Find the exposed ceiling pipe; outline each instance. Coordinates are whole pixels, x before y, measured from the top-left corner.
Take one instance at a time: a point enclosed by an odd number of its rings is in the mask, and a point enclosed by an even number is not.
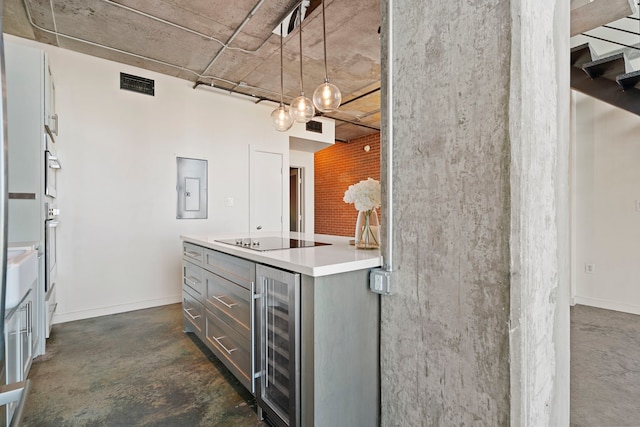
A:
[[[214,76],[202,74],[188,68],[163,61],[153,58],[94,42],[81,38],[50,30],[39,25],[34,22],[27,0],[23,0],[23,4],[30,24],[33,28],[55,36],[83,43],[140,59],[186,72],[195,76],[196,79],[203,78],[211,79],[237,87],[242,87],[276,95],[280,94],[267,89],[249,85],[242,82],[236,82]],[[233,89],[229,89],[216,86],[212,83],[208,83],[197,80],[193,87],[194,89],[200,85],[204,85],[232,93],[240,94],[246,96],[256,99],[260,102],[266,100],[276,102],[272,98],[260,97]],[[347,120],[326,114],[321,115],[341,122],[373,130],[379,131],[381,128],[357,122],[359,117],[340,110],[340,114],[350,115],[356,118],[356,121]],[[248,17],[253,16],[259,5],[265,1],[261,0],[252,11]],[[111,0],[102,0],[106,2],[111,3]],[[358,99],[366,95],[366,94],[357,97]],[[229,47],[227,49],[237,49]],[[340,140],[342,143],[347,141]],[[175,26],[178,24],[171,24]],[[159,18],[156,19],[163,21]]]
[[[218,90],[235,94],[238,94],[257,99],[257,103],[264,100],[275,102],[278,102],[273,99],[244,92],[239,91],[235,89],[228,88],[224,88],[219,86],[214,85],[213,82],[208,83],[201,80],[194,82],[193,89],[195,89],[200,86],[203,86],[216,89]]]
[[[375,110],[373,110],[371,111],[357,116],[358,119],[362,119],[380,113],[381,110],[379,108]]]
[[[251,53],[255,53],[261,49],[268,41],[271,37],[272,34],[270,33],[260,46],[254,51],[250,51],[239,48],[229,47],[229,45],[235,38],[256,12],[265,0],[261,0],[256,4],[252,10],[245,19],[235,31],[226,43],[210,62],[202,73],[200,77],[213,77],[205,74],[213,64],[221,55],[226,49],[235,49],[240,50],[244,52]],[[292,13],[296,8],[302,4],[302,0],[299,0],[293,7],[291,10],[284,15],[285,17]],[[283,20],[281,18],[280,22]]]
[[[181,70],[192,74],[200,78],[200,75],[196,72],[187,68],[159,60],[120,49],[108,46],[77,37],[44,28],[34,22],[27,0],[23,0],[23,4],[25,8],[30,25],[36,29],[52,35],[62,37],[67,39],[76,41],[115,52],[120,53],[134,57]]]
[[[350,103],[358,100],[368,96],[381,90],[379,86],[378,88],[374,89],[355,97],[347,101],[343,102],[342,102],[341,106],[343,106]]]
[[[383,265],[382,269],[383,273],[374,271],[373,273],[385,278],[387,282],[387,290],[389,294],[396,291],[397,272],[394,271],[393,253],[394,233],[394,221],[393,217],[394,209],[393,205],[394,195],[393,169],[394,161],[394,124],[393,120],[394,106],[394,45],[393,22],[394,0],[387,0],[387,16],[386,40],[387,50],[386,54],[387,68],[386,103],[386,127],[385,131],[386,139],[386,169],[384,178],[386,186],[386,195],[383,206],[383,210],[384,220],[387,225],[382,231],[386,231],[383,237]]]
[[[224,42],[216,38],[211,36],[192,29],[158,17],[139,10],[110,0],[100,0],[103,2],[112,6],[120,8],[125,10],[153,20],[173,27],[198,36],[218,43],[222,46],[226,45]]]
[[[213,64],[221,55],[227,48],[228,45],[234,40],[244,27],[254,15],[260,7],[261,7],[265,0],[259,0],[258,2],[245,18],[240,25],[234,32],[227,41],[217,53],[204,70],[203,69],[202,75],[206,74]]]
[[[233,47],[214,37],[204,33],[194,30],[190,28],[155,16],[131,7],[109,0],[100,0],[105,3],[131,12],[148,18],[198,36],[218,43],[227,49],[232,50],[238,50],[250,54],[254,54],[261,50],[270,38],[265,39],[259,47],[253,50],[250,50],[238,47]]]
[[[195,82],[193,89],[195,89],[200,86],[204,86],[210,88],[216,89],[225,92],[242,95],[248,97],[252,98],[257,100],[256,104],[263,101],[267,101],[279,104],[280,101],[274,98],[270,98],[251,94],[233,89],[225,88],[216,86],[212,83],[208,83],[200,80]],[[329,118],[341,122],[357,126],[378,131],[381,130],[377,127],[337,117],[329,114],[324,113],[320,113],[316,115]],[[342,142],[346,142],[345,140],[335,139]]]
[[[26,0],[23,0],[23,4],[25,8],[30,25],[36,29],[52,35],[87,44],[93,46],[105,49],[110,51],[127,55],[140,59],[148,61],[189,73],[198,78],[204,77],[235,86],[243,86],[252,89],[275,94],[275,92],[265,89],[240,83],[225,79],[213,76],[205,76],[195,71],[182,66],[177,65],[146,56],[94,42],[81,38],[50,30],[39,25],[34,22],[31,12]]]
[[[56,23],[54,11],[53,6],[53,0],[49,0],[49,3],[53,21],[54,29],[54,30],[57,34],[57,23]],[[57,35],[56,36],[56,42],[59,46],[59,39]]]
[[[365,128],[377,131],[380,131],[380,128],[375,126],[365,124],[355,121],[348,120],[340,118],[330,115],[326,113],[321,113],[319,115],[333,119],[337,121],[338,121],[346,123]]]

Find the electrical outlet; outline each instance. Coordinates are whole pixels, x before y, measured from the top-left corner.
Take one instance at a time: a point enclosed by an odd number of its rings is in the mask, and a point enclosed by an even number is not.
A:
[[[587,263],[586,265],[585,263],[585,273],[591,274],[595,272],[595,264],[591,264]]]
[[[371,270],[370,277],[370,283],[369,283],[371,291],[384,295],[392,295],[392,276],[393,272],[380,268],[375,269]]]

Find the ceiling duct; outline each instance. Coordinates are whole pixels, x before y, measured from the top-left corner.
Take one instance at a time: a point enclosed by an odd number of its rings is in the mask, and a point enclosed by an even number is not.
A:
[[[294,29],[298,27],[305,18],[316,8],[311,6],[311,0],[302,0],[282,19],[281,23],[274,28],[272,32],[283,37],[287,37]]]

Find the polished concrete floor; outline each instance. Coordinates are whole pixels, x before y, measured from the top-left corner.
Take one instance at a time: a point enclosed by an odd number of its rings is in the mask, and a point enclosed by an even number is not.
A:
[[[254,399],[209,351],[182,330],[181,307],[177,304],[162,307],[56,325],[47,344],[47,354],[34,361],[30,375],[32,387],[28,400],[24,421],[24,426],[239,426],[264,426],[257,419]],[[583,306],[576,306],[571,309],[571,426],[588,427],[640,426],[640,316]]]
[[[575,427],[635,427],[640,426],[640,316],[578,305],[571,309],[571,425]]]
[[[208,350],[182,331],[181,305],[167,306],[55,325],[51,337],[47,342],[47,354],[34,360],[29,378],[33,381],[24,416],[24,425],[60,427],[71,426],[262,426],[257,420],[255,404],[252,397]]]

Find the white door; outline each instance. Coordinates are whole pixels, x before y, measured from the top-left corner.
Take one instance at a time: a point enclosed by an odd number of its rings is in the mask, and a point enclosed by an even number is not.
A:
[[[275,152],[268,149],[252,146],[250,160],[250,232],[255,233],[280,233],[284,231],[283,222],[285,209],[284,200],[288,200],[288,194],[284,194],[288,188],[288,178],[286,182],[283,175],[284,157],[283,152]]]

